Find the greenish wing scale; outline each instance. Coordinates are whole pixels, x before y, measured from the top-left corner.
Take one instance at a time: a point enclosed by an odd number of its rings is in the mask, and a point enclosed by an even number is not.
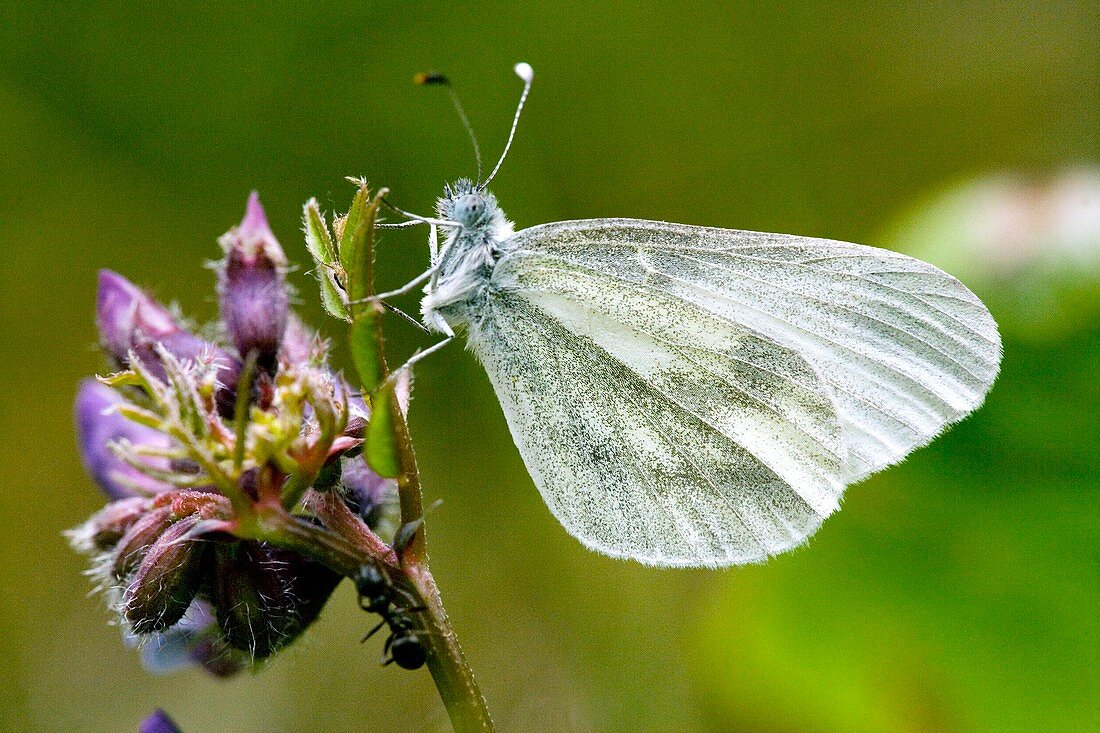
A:
[[[558,222],[521,231],[513,239],[512,263],[501,274],[525,270],[524,261],[557,261],[561,267],[593,272],[602,280],[621,282],[697,306],[722,319],[752,328],[755,332],[802,355],[823,379],[840,421],[846,454],[845,483],[852,483],[899,460],[978,407],[997,375],[1002,350],[995,322],[981,301],[955,278],[926,263],[888,250],[829,240],[624,219]]]
[[[494,290],[470,330],[470,343],[489,373],[522,456],[550,509],[569,531],[588,546],[603,553],[660,565],[727,565],[757,561],[803,542],[837,506],[843,487],[844,448],[834,408],[817,373],[796,352],[692,304],[659,292],[650,292],[538,254],[502,259],[494,275]]]

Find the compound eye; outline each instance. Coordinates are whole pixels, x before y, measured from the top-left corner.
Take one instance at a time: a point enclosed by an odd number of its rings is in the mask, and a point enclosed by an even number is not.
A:
[[[479,221],[482,213],[485,208],[485,203],[480,196],[474,195],[466,195],[459,199],[455,205],[455,219],[466,224],[473,224]]]

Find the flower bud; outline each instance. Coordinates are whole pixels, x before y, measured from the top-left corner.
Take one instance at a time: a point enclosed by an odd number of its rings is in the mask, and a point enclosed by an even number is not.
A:
[[[109,270],[100,270],[97,297],[97,324],[104,349],[120,363],[125,363],[129,351],[133,346],[135,333],[139,332],[152,339],[158,339],[180,330],[171,313],[122,276]]]
[[[289,312],[287,325],[282,338],[282,347],[281,357],[286,363],[294,365],[324,361],[326,350],[326,345],[324,341],[318,334],[307,327],[294,313]]]
[[[181,731],[171,718],[162,709],[157,709],[140,724],[138,733],[182,733]]]
[[[83,382],[77,394],[74,412],[82,460],[86,470],[110,498],[117,499],[134,496],[137,490],[146,493],[159,493],[172,487],[144,474],[115,455],[109,446],[112,441],[126,440],[133,444],[164,448],[171,447],[171,440],[163,433],[133,422],[111,409],[117,405],[125,403],[124,398],[111,388],[89,379]],[[150,457],[144,460],[153,468],[165,470],[170,468],[168,460]]]
[[[170,312],[125,278],[109,270],[102,270],[99,275],[99,286],[97,300],[97,322],[103,347],[116,363],[124,367],[128,365],[130,351],[136,353],[144,366],[162,381],[166,376],[157,351],[159,345],[182,361],[209,362],[216,367],[219,386],[217,395],[219,406],[234,404],[234,392],[240,371],[240,364],[230,353],[182,328]]]
[[[242,359],[255,351],[259,368],[272,375],[276,372],[279,347],[288,323],[289,298],[284,274],[286,259],[269,226],[257,194],[253,192],[249,198],[245,215],[239,226],[224,235],[220,241],[227,253],[220,276],[219,288],[221,315],[229,335]]]
[[[244,541],[239,543],[218,545],[215,549],[213,600],[219,623],[229,646],[248,652],[256,659],[264,658],[291,642],[314,620],[340,580],[340,576],[322,565],[291,551],[252,541]]]
[[[112,502],[95,514],[81,526],[66,533],[73,547],[80,552],[91,554],[111,549],[119,542],[126,533],[149,509],[149,500],[143,497],[131,497]]]
[[[197,593],[203,578],[203,559],[209,546],[207,542],[182,539],[200,521],[197,514],[180,520],[169,526],[148,549],[123,592],[121,610],[135,632],[141,634],[161,630],[171,626],[181,619]]]
[[[396,496],[397,487],[395,480],[382,478],[369,467],[361,455],[351,458],[342,458],[341,484],[344,501],[352,511],[359,515],[369,527],[376,528],[384,515],[387,505],[392,504]]]
[[[114,559],[110,572],[116,580],[125,580],[130,573],[141,564],[149,549],[169,527],[172,522],[172,511],[170,506],[163,506],[152,509],[131,525],[116,545]]]

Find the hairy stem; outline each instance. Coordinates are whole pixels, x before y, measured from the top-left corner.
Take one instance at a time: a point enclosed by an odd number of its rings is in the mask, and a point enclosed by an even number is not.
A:
[[[485,700],[461,649],[442,602],[440,594],[428,564],[423,517],[422,496],[418,469],[406,420],[396,399],[391,404],[398,460],[401,471],[398,482],[403,523],[421,521],[411,542],[401,550],[400,559],[405,574],[418,595],[425,610],[421,616],[425,625],[428,650],[427,664],[447,710],[456,733],[493,731],[493,724]]]
[[[405,570],[426,610],[422,613],[428,633],[425,640],[429,648],[428,661],[429,670],[445,705],[456,733],[491,732],[493,728],[492,719],[472,671],[465,658],[449,620],[433,577],[425,564],[417,563]]]
[[[345,261],[352,324],[349,334],[353,358],[365,393],[371,395],[372,416],[368,426],[365,450],[368,464],[380,474],[397,479],[402,525],[416,527],[411,539],[396,548],[398,567],[396,578],[414,589],[424,610],[418,615],[423,624],[428,666],[456,733],[492,732],[493,725],[484,699],[463,654],[442,603],[438,589],[428,565],[420,478],[407,422],[385,360],[381,304],[368,300],[374,292],[374,263],[375,225],[378,208],[386,191],[382,189],[369,199],[365,183],[361,183],[347,218],[341,242],[341,256]]]

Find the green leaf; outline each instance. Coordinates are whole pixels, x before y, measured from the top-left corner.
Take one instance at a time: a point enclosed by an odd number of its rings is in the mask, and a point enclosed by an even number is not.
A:
[[[311,198],[303,207],[303,228],[305,235],[307,248],[315,262],[314,271],[319,283],[322,304],[327,312],[334,317],[347,321],[351,319],[344,292],[338,281],[346,278],[346,273],[338,261],[335,247],[327,225],[315,199]]]
[[[346,287],[350,301],[361,300],[369,295],[368,271],[373,253],[373,220],[377,205],[369,200],[369,192],[365,182],[360,182],[359,188],[354,198],[345,220],[339,245],[339,253],[340,263],[346,273],[347,279]]]
[[[303,218],[307,249],[318,264],[331,267],[336,265],[336,251],[325,221],[315,198],[311,198],[305,205],[303,211]]]
[[[391,410],[394,397],[393,383],[384,382],[385,372],[380,321],[382,307],[368,299],[372,292],[375,222],[377,210],[386,189],[381,190],[371,199],[365,183],[360,181],[358,190],[344,223],[340,239],[339,256],[347,275],[347,285],[352,321],[349,336],[353,362],[359,375],[363,392],[371,395],[371,418],[367,430],[364,452],[368,465],[382,477],[392,478],[399,474],[398,455]]]
[[[378,320],[380,314],[377,306],[372,306],[361,311],[350,327],[349,338],[352,359],[360,380],[360,386],[365,394],[370,394],[378,387],[383,378],[383,367]]]
[[[323,265],[319,265],[315,271],[320,285],[320,292],[322,304],[326,311],[334,317],[346,321],[351,321],[349,306],[345,303],[343,293],[336,284],[333,274]]]
[[[394,399],[393,382],[387,382],[374,393],[371,406],[371,417],[367,428],[364,455],[369,466],[382,478],[396,478],[400,473],[396,442],[393,428],[391,407]]]

